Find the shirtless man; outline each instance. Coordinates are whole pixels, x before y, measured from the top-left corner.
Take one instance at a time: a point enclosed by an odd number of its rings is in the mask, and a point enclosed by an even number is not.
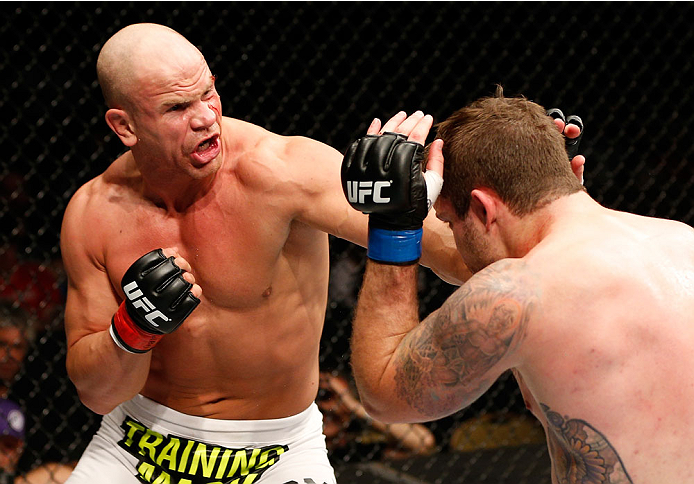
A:
[[[70,202],[62,222],[61,249],[69,280],[66,314],[68,346],[67,369],[83,403],[105,418],[68,483],[251,483],[261,477],[262,483],[334,483],[334,475],[327,459],[320,414],[314,403],[319,383],[318,351],[327,301],[329,251],[328,233],[366,246],[367,218],[349,207],[338,182],[342,154],[322,143],[301,137],[283,137],[242,121],[223,117],[214,79],[201,53],[181,35],[160,25],[136,24],[119,31],[103,46],[96,68],[108,107],[106,122],[128,149],[105,172],[80,188]],[[445,225],[431,216],[423,242],[424,263],[447,269],[443,276],[454,283],[470,276]],[[411,117],[431,126],[431,118],[418,113]]]
[[[443,173],[444,187],[435,206],[437,216],[449,224],[461,256],[475,274],[438,309],[420,322],[417,313],[416,264],[392,265],[386,255],[379,261],[368,261],[353,328],[352,363],[362,401],[371,417],[389,422],[415,422],[440,418],[462,409],[480,397],[505,370],[514,370],[527,405],[545,427],[551,459],[553,483],[626,483],[655,484],[694,481],[694,443],[690,430],[694,422],[694,373],[690,372],[694,342],[694,230],[685,224],[615,211],[601,206],[585,192],[566,166],[563,142],[540,106],[524,99],[506,98],[499,92],[458,111],[438,126],[438,139],[429,146],[428,169]],[[405,229],[405,218],[398,212],[371,214],[373,224],[389,223]],[[429,128],[422,125],[395,130],[422,144]],[[351,166],[372,155],[361,153],[344,161]],[[367,176],[353,168],[346,178]],[[426,214],[426,200],[415,200]],[[375,156],[369,162],[382,164],[385,159]],[[412,186],[422,185],[419,174]]]

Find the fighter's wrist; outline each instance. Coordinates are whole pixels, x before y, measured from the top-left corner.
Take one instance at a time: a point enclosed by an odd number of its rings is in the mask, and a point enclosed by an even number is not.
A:
[[[422,250],[421,245],[422,235],[423,231],[422,228],[414,229],[392,230],[385,229],[369,226],[367,256],[371,259],[378,262],[387,264],[404,265],[416,263],[421,257]]]
[[[164,335],[152,333],[141,328],[128,314],[125,301],[123,302],[113,316],[109,332],[112,338],[118,347],[129,353],[138,354],[146,353],[154,347]]]

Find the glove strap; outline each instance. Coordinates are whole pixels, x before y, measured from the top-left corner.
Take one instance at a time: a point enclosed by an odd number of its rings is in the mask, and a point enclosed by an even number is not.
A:
[[[113,316],[109,332],[115,343],[122,349],[127,352],[135,354],[140,354],[145,353],[155,346],[164,335],[151,333],[140,328],[131,318],[127,312],[125,302],[123,302]]]
[[[423,228],[408,230],[391,230],[375,228],[370,227],[368,235],[368,246],[367,255],[370,259],[384,263],[402,265],[411,264],[417,262],[421,256],[422,251],[421,244]]]

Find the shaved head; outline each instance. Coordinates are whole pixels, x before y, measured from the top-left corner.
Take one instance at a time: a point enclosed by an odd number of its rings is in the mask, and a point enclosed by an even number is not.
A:
[[[158,75],[175,74],[178,61],[185,61],[193,57],[199,59],[203,57],[199,50],[180,34],[166,26],[148,23],[141,23],[127,26],[116,33],[102,47],[97,62],[97,75],[104,97],[109,108],[129,106],[135,88],[147,75]]]

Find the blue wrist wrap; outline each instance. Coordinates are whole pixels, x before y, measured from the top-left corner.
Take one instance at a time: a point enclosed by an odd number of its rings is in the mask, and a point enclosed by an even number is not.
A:
[[[367,256],[371,259],[387,263],[398,264],[412,263],[417,261],[421,256],[421,241],[423,232],[422,228],[410,230],[390,230],[374,228],[369,228]]]

